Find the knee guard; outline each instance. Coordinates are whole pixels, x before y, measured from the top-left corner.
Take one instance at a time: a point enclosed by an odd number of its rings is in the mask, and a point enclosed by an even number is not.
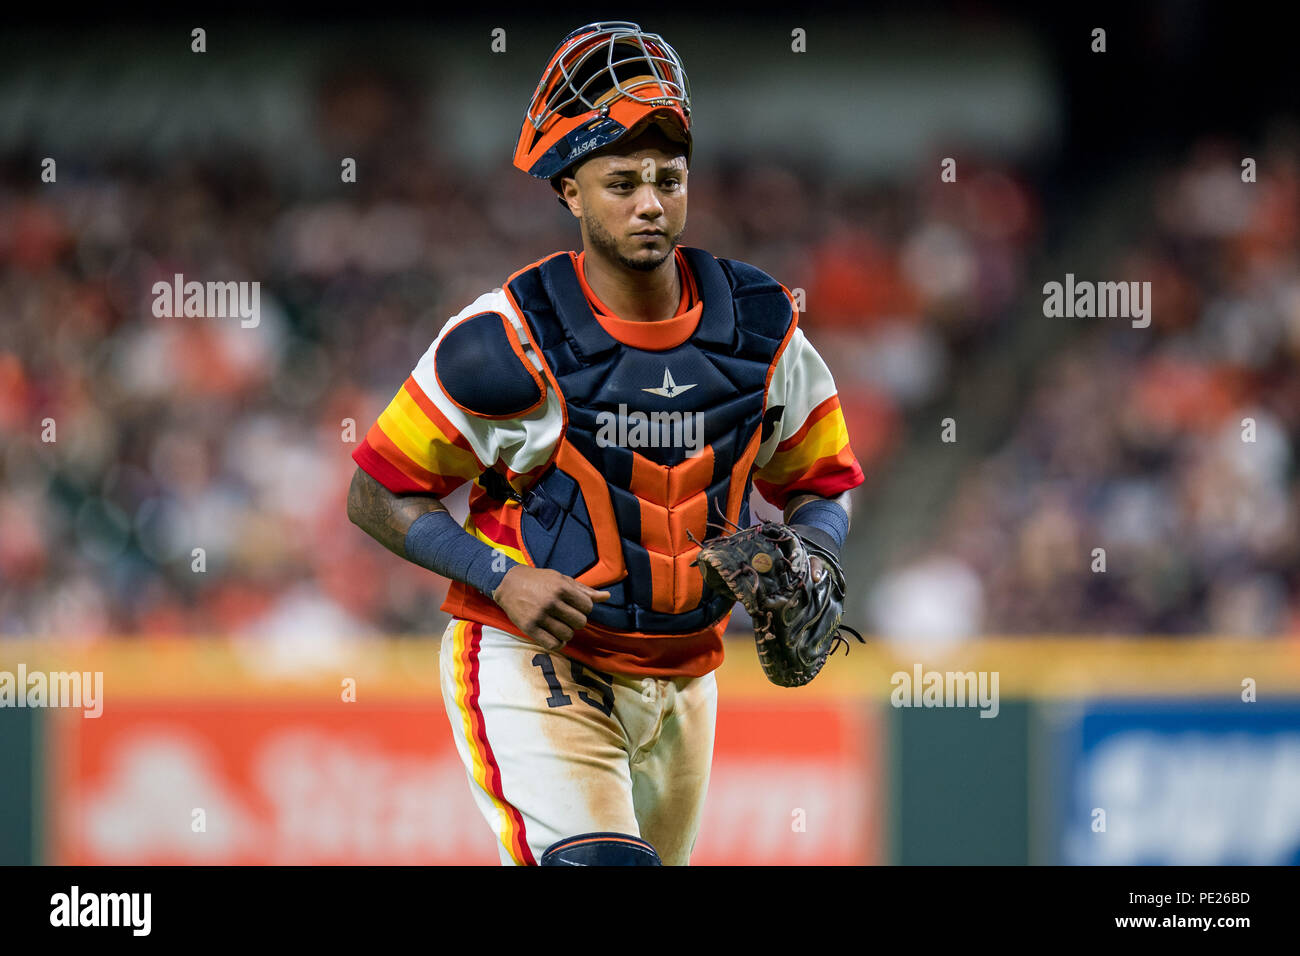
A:
[[[599,832],[577,835],[560,840],[547,849],[539,862],[539,866],[662,866],[661,861],[655,849],[646,841],[627,834],[608,832]]]

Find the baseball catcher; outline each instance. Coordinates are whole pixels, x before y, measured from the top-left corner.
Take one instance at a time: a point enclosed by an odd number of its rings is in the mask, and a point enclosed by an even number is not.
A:
[[[565,37],[549,58],[523,116],[513,164],[551,190],[580,231],[581,249],[554,251],[520,269],[449,318],[357,449],[347,509],[353,521],[401,558],[452,580],[443,608],[450,616],[439,654],[442,697],[476,805],[498,842],[502,863],[549,866],[686,864],[695,845],[711,768],[724,631],[738,599],[751,612],[763,667],[777,685],[799,686],[814,678],[838,642],[846,586],[838,555],[849,529],[848,492],[863,483],[830,371],[799,325],[798,301],[784,285],[755,265],[684,244],[693,134],[690,89],[682,59],[663,37],[623,21],[586,24]],[[781,512],[782,521],[750,527],[753,491]],[[469,483],[467,517],[454,520],[441,499]]]

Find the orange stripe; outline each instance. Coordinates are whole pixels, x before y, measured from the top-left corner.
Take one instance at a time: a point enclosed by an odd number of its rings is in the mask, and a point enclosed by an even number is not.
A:
[[[815,462],[825,459],[833,459],[842,454],[849,446],[847,430],[842,416],[837,412],[824,418],[810,432],[801,445],[786,452],[773,455],[770,461],[758,471],[764,479],[778,485],[784,484],[793,476],[807,472]]]
[[[783,488],[801,482],[818,478],[842,470],[852,470],[858,463],[846,441],[836,454],[820,457],[803,468],[787,470],[775,475],[764,474],[755,478],[756,482],[761,482],[770,487]]]
[[[609,842],[622,843],[644,847],[645,844],[640,841],[623,838],[613,837],[593,837],[584,839],[571,841],[555,845],[557,846],[553,849],[562,849],[586,844],[596,842]]]
[[[463,447],[442,431],[437,424],[428,418],[406,391],[402,390],[381,416],[376,423],[390,442],[404,457],[435,476],[455,477],[461,481],[476,477],[484,470],[473,452]]]
[[[418,464],[396,446],[376,421],[367,433],[366,441],[374,450],[390,464],[423,488],[432,489],[439,477]]]
[[[449,443],[469,453],[480,466],[480,471],[488,467],[479,461],[468,441],[438,408],[422,389],[413,376],[409,376],[403,387],[419,408],[437,428]]]
[[[726,506],[726,518],[734,524],[738,521],[746,490],[751,468],[759,449],[762,429],[761,424],[756,427],[746,448],[733,467],[731,475]]]
[[[835,456],[825,456],[819,459],[810,466],[799,480],[813,480],[838,471],[847,471],[857,467],[858,463],[847,443]]]
[[[824,401],[815,408],[795,434],[781,441],[775,450],[774,455],[788,451],[802,442],[812,428],[823,418],[832,412],[841,409],[837,393]]]
[[[426,492],[427,488],[399,470],[377,452],[370,444],[368,440],[363,440],[353,452],[352,457],[359,467],[368,473],[387,489],[395,493]]]

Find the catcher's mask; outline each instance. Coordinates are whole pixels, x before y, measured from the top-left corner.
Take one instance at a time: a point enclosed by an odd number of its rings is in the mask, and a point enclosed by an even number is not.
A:
[[[580,159],[654,123],[671,139],[684,145],[688,164],[691,150],[689,84],[679,55],[659,35],[646,33],[635,23],[620,21],[590,23],[570,33],[554,50],[529,105],[514,155],[514,165],[535,177],[549,180],[558,193],[560,179]]]

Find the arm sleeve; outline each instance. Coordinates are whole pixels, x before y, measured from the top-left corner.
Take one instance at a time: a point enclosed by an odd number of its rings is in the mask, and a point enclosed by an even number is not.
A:
[[[503,307],[499,298],[489,293],[449,320],[352,455],[357,465],[394,493],[424,493],[442,497],[489,469],[502,469],[510,480],[540,469],[549,460],[562,432],[563,414],[558,398],[550,392],[539,409],[517,418],[481,417],[460,407],[445,392],[434,369],[437,346],[450,330],[470,316]]]
[[[761,446],[755,461],[754,485],[763,497],[778,508],[784,508],[791,497],[806,493],[831,498],[863,483],[864,474],[849,445],[848,434],[833,378],[825,363],[801,330],[797,328],[776,366],[768,392],[768,410],[782,409],[778,422]]]

